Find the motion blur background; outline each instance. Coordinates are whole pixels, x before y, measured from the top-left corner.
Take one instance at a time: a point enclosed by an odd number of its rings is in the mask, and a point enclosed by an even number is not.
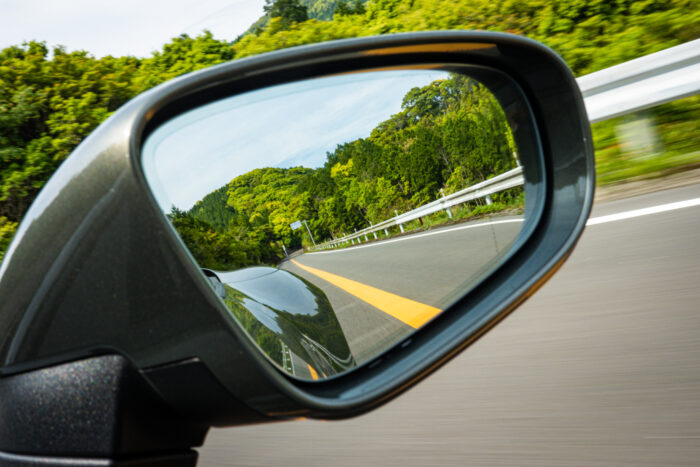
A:
[[[492,332],[415,389],[373,413],[346,422],[300,422],[212,431],[201,453],[201,465],[424,465],[428,464],[521,465],[697,465],[700,458],[700,293],[700,208],[689,202],[687,208],[589,226],[570,261],[538,294]],[[700,37],[700,8],[695,0],[628,1],[524,0],[379,0],[339,2],[332,0],[221,1],[119,2],[119,6],[82,2],[60,5],[46,1],[5,1],[0,1],[0,217],[0,259],[37,192],[74,147],[116,109],[137,94],[178,75],[218,63],[286,47],[334,39],[396,32],[441,29],[476,29],[519,33],[543,42],[561,55],[578,77]],[[700,198],[700,96],[696,95],[593,125],[598,186],[594,217]]]

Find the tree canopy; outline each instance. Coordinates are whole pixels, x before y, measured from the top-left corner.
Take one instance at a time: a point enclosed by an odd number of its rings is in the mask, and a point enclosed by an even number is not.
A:
[[[266,4],[263,8],[266,14],[271,18],[279,18],[280,24],[283,28],[287,28],[294,23],[300,23],[309,19],[307,7],[303,5],[297,0],[266,0]]]

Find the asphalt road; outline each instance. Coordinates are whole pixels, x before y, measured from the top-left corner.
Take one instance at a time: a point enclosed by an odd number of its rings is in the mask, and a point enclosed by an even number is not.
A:
[[[462,295],[487,272],[491,270],[510,249],[522,226],[522,216],[502,216],[454,225],[426,232],[334,251],[305,254],[283,263],[282,267],[306,279],[323,290],[331,303],[356,361],[361,364],[415,331],[416,323],[409,320],[397,299],[394,316],[367,303],[365,294],[351,294],[303,268],[304,266],[327,272],[442,310]],[[426,319],[434,315],[428,312]]]
[[[200,454],[200,465],[366,466],[377,465],[423,466],[427,465],[626,466],[700,465],[700,206],[588,226],[573,256],[543,289],[482,339],[416,387],[376,411],[352,420],[332,422],[306,421],[212,430]],[[696,185],[597,205],[593,217],[700,197],[700,185]]]
[[[522,227],[522,216],[503,216],[444,227],[416,234],[334,251],[305,254],[296,258],[299,263],[333,273],[424,303],[440,308],[444,308],[462,295],[464,288],[470,287],[475,278],[483,277],[484,269],[491,270],[493,261],[507,253]]]

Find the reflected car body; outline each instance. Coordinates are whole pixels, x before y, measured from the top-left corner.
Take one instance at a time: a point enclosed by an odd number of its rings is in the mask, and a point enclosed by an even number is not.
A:
[[[289,374],[307,379],[323,379],[346,371],[356,366],[356,362],[350,350],[346,337],[324,292],[314,285],[290,272],[272,267],[259,266],[226,272],[203,269],[217,293],[249,336],[277,366]]]

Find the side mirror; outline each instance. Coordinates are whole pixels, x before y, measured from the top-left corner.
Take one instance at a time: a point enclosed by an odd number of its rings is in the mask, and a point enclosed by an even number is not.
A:
[[[583,229],[592,204],[595,174],[590,129],[579,88],[562,59],[535,41],[507,34],[448,31],[404,34],[337,41],[284,50],[215,66],[166,83],[130,101],[82,143],[47,184],[20,226],[0,268],[0,394],[12,394],[14,405],[23,403],[13,385],[21,377],[87,363],[96,376],[114,368],[93,362],[114,359],[177,416],[202,428],[300,418],[345,418],[371,410],[406,390],[470,345],[536,291],[566,261]],[[132,452],[122,446],[99,454],[108,457]],[[0,450],[15,451],[0,431]],[[201,433],[181,442],[190,447]],[[98,384],[86,393],[108,391]]]

